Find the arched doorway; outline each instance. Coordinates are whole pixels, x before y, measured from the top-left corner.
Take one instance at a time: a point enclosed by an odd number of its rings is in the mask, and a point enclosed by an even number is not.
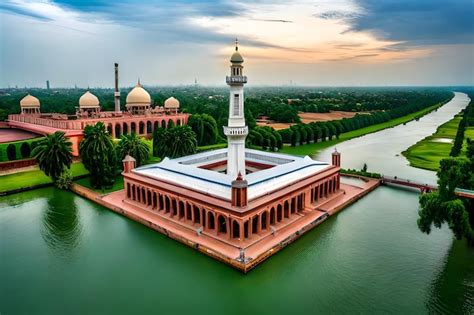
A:
[[[139,134],[141,135],[145,133],[145,123],[142,121],[140,121],[139,124]]]
[[[252,218],[252,233],[254,234],[258,232],[258,215]]]
[[[209,211],[207,214],[208,220],[207,218],[208,222],[208,229],[215,229],[215,222],[214,213],[213,213]]]
[[[181,201],[179,203],[179,219],[183,218],[185,214],[184,211],[185,213],[185,208],[184,203],[185,202]]]
[[[136,131],[136,124],[137,123],[133,122],[132,121],[130,129],[130,133],[136,133],[134,134],[138,133]]]
[[[159,128],[159,124],[158,121],[155,121],[153,127],[153,131],[155,131]]]
[[[270,225],[274,225],[275,223],[275,209],[272,207],[270,211]]]
[[[161,122],[161,128],[165,129],[166,127],[166,122],[167,121],[163,120]]]
[[[193,207],[194,217],[194,223],[198,223],[199,224],[201,220],[200,219],[200,212],[198,207],[194,205]]]
[[[113,129],[112,124],[108,124],[107,129],[107,130],[110,136],[111,134],[111,137],[113,133]]]
[[[232,237],[234,238],[238,238],[236,239],[240,238],[240,228],[238,222],[234,220],[233,222],[232,229]]]
[[[280,203],[277,207],[277,221],[280,222],[281,222],[283,218],[282,213],[282,207]]]
[[[149,121],[147,121],[147,134],[151,134],[152,132],[152,123]]]
[[[122,130],[124,135],[127,135],[128,133],[128,127],[127,123],[123,123],[123,125]]]
[[[115,123],[115,136],[116,138],[120,138],[121,136],[121,124],[117,123],[116,125]]]
[[[262,230],[266,230],[267,228],[267,219],[268,215],[267,212],[263,212],[261,215],[261,228]]]
[[[227,232],[227,223],[225,218],[221,215],[219,215],[218,218],[218,233],[221,233],[226,234]]]

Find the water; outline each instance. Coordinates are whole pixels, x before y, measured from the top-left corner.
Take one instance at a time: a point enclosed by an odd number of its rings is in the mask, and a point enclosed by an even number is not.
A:
[[[418,121],[414,121],[410,122],[405,125],[401,125],[337,144],[337,150],[342,153],[341,162],[343,168],[361,169],[365,162],[368,166],[368,171],[381,173],[387,175],[411,179],[430,184],[436,184],[436,176],[435,172],[411,167],[408,166],[409,161],[400,153],[417,142],[434,133],[438,126],[450,120],[458,113],[467,106],[470,100],[467,95],[463,93],[455,92],[455,97],[449,102],[437,110],[423,117]],[[329,161],[331,160],[330,154],[334,151],[334,147],[331,147],[318,154],[317,159]]]
[[[158,233],[71,193],[50,187],[0,198],[0,314],[23,313],[61,314],[68,313],[207,313],[246,314],[377,313],[474,313],[474,250],[468,248],[465,242],[454,241],[449,228],[436,229],[429,235],[422,234],[416,226],[418,195],[410,191],[385,187],[381,187],[301,238],[246,275],[178,243]]]

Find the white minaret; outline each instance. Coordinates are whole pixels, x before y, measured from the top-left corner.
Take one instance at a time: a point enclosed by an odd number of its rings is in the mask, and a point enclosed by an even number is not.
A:
[[[243,59],[238,50],[238,40],[236,39],[235,51],[231,57],[230,62],[231,60],[231,75],[226,77],[226,83],[230,86],[229,105],[229,111],[228,126],[224,128],[224,133],[227,137],[228,141],[227,172],[233,179],[237,177],[239,173],[243,176],[245,176],[245,139],[248,133],[248,129],[245,123],[244,110],[244,96],[243,87],[247,80],[246,76],[243,76]]]
[[[120,108],[120,97],[119,84],[118,79],[119,81],[118,74],[118,63],[116,63],[114,64],[115,68],[115,90],[114,94],[115,106],[115,112],[117,112],[117,113],[121,111]]]

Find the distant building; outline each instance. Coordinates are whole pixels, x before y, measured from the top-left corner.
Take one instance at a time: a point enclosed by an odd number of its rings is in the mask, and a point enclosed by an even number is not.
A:
[[[48,79],[46,82],[46,86],[47,90],[50,90],[50,82]]]

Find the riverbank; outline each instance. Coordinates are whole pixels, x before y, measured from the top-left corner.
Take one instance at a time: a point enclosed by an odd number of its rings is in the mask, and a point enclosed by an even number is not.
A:
[[[18,192],[39,188],[41,188],[53,185],[52,179],[46,176],[39,168],[35,168],[37,169],[14,173],[6,175],[0,176],[0,195],[5,195]],[[71,171],[74,178],[78,178],[89,175],[89,173],[81,162],[71,164]]]
[[[439,103],[414,113],[401,117],[392,120],[387,122],[378,124],[347,132],[340,134],[339,139],[333,139],[329,141],[315,143],[292,147],[290,146],[285,146],[279,151],[283,153],[295,155],[314,155],[327,148],[348,140],[359,137],[389,128],[395,127],[395,126],[406,123],[421,117],[439,108],[449,102],[450,100],[443,103]]]
[[[402,152],[402,155],[406,157],[409,162],[409,165],[413,167],[435,171],[439,170],[439,165],[441,160],[449,157],[455,136],[460,122],[462,118],[462,114],[457,114],[454,118],[438,127],[436,132],[411,146],[406,150]]]

